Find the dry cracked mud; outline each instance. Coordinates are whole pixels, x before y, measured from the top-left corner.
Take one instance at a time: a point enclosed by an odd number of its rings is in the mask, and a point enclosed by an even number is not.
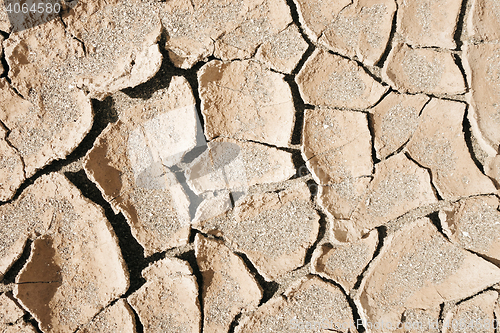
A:
[[[500,0],[109,0],[62,1],[61,11],[45,22],[36,25],[29,9],[22,21],[12,21],[11,11],[24,0],[0,0],[0,333],[243,333],[274,332],[411,333],[500,332],[500,292]]]

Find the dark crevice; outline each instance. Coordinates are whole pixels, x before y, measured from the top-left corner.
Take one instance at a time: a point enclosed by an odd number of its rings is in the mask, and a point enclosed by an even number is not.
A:
[[[342,291],[351,309],[353,317],[353,325],[357,330],[358,333],[364,333],[366,330],[364,326],[362,325],[357,324],[362,322],[362,321],[357,308],[354,301],[351,297],[350,295],[347,295],[341,285],[340,285],[335,281],[327,278],[323,276],[312,274],[313,276],[317,277],[325,282],[333,285]]]
[[[94,116],[93,124],[90,130],[80,143],[65,159],[53,161],[37,171],[34,175],[26,179],[22,185],[17,190],[13,198],[5,202],[0,204],[1,205],[15,201],[26,188],[31,185],[40,177],[44,175],[59,171],[62,168],[83,157],[93,146],[96,139],[106,127],[109,123],[116,122],[118,118],[113,102],[112,98],[108,97],[102,101],[92,100],[92,105]]]
[[[463,43],[461,39],[464,29],[466,15],[467,7],[467,0],[462,0],[461,7],[459,14],[458,21],[457,19],[457,24],[453,38],[456,44],[456,50],[461,50]]]
[[[408,152],[405,152],[405,156],[420,167],[428,171],[430,179],[430,184],[438,200],[439,201],[440,201],[444,200],[439,193],[439,192],[435,186],[433,180],[433,176],[430,168],[428,168],[424,166],[414,159],[411,156]]]
[[[15,283],[15,279],[27,262],[31,253],[32,240],[28,239],[25,245],[22,253],[18,260],[15,262],[5,274],[3,279],[1,283],[6,285],[11,283]]]
[[[185,252],[178,255],[177,258],[187,261],[191,267],[197,283],[198,289],[198,300],[200,311],[201,318],[200,321],[200,332],[203,332],[204,324],[204,314],[203,291],[204,287],[203,282],[203,277],[198,265],[196,258],[195,250],[191,250],[186,252]]]
[[[258,271],[254,265],[250,260],[244,253],[240,252],[233,252],[237,255],[243,260],[245,265],[262,289],[263,293],[263,296],[259,304],[259,306],[265,303],[275,295],[279,288],[279,283],[272,281],[267,281]]]
[[[439,212],[434,212],[426,216],[431,220],[431,221],[436,228],[443,237],[449,241],[450,241],[448,237],[444,231],[442,226],[441,221],[439,217]]]
[[[140,275],[143,269],[156,259],[155,255],[147,258],[144,257],[144,249],[133,236],[130,227],[122,213],[115,214],[112,209],[110,204],[105,200],[96,185],[88,179],[84,171],[82,170],[76,172],[66,172],[65,175],[82,193],[82,195],[99,205],[104,211],[106,217],[112,226],[118,239],[119,246],[124,260],[128,268],[130,279],[130,285],[129,290],[125,293],[124,297],[128,296],[132,293],[137,290],[145,283],[145,279]]]
[[[318,210],[316,210],[316,211],[320,217],[319,222],[319,228],[317,237],[315,242],[307,249],[306,254],[304,259],[304,263],[302,267],[310,263],[311,261],[314,250],[316,249],[318,245],[324,237],[325,236],[328,224],[327,215],[322,212]],[[311,194],[312,196],[312,192],[311,190]],[[316,187],[317,189],[317,184]]]
[[[306,105],[302,98],[300,94],[299,88],[294,78],[294,75],[287,75],[283,78],[288,84],[291,90],[293,102],[295,109],[295,122],[292,134],[291,143],[294,144],[300,144],[302,140],[302,133],[304,122],[304,113],[306,109]],[[308,105],[312,108],[313,106]]]
[[[137,312],[136,311],[131,305],[130,308],[134,315],[135,328],[135,332],[138,333],[144,333],[144,327]]]
[[[471,253],[493,264],[498,267],[500,267],[500,260],[477,252],[469,249],[464,249]]]
[[[464,82],[465,87],[466,89],[465,93],[467,93],[469,90],[468,78],[467,77],[466,72],[461,59],[457,54],[454,54],[452,55],[454,62],[460,71],[462,75]]]
[[[310,172],[308,169],[300,151],[296,151],[292,152],[292,162],[297,172],[296,173],[291,179],[299,178],[306,175],[310,174]]]
[[[241,318],[243,313],[241,312],[238,314],[237,314],[231,323],[230,327],[228,331],[228,333],[233,333],[235,332],[235,328],[238,326],[240,318]]]
[[[477,167],[484,175],[484,168],[480,161],[477,158],[474,152],[473,141],[473,136],[470,122],[468,118],[468,114],[470,111],[469,105],[467,105],[466,108],[462,124],[464,134],[464,138],[469,152],[469,154]]]
[[[359,275],[355,284],[353,288],[353,290],[358,290],[365,276],[368,269],[373,262],[379,255],[381,253],[382,249],[384,246],[384,242],[387,236],[387,228],[384,226],[380,226],[376,228],[378,233],[378,243],[371,260],[370,261],[363,270],[361,274]]]
[[[24,321],[27,323],[31,324],[37,333],[42,333],[42,330],[40,329],[38,321],[32,316],[28,313],[23,316]]]
[[[373,165],[372,174],[376,173],[375,172],[375,165],[381,161],[377,156],[377,153],[375,147],[375,130],[374,125],[373,114],[368,114],[367,117],[368,127],[370,132],[371,140],[371,145],[372,157]]]
[[[396,2],[396,10],[393,17],[392,26],[388,41],[384,52],[380,58],[375,64],[375,66],[382,68],[387,60],[391,50],[392,50],[392,46],[397,27],[397,24],[398,6]]]

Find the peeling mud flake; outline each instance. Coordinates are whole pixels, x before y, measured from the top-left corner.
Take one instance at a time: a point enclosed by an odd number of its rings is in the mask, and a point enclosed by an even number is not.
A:
[[[165,47],[169,53],[170,59],[176,67],[189,68],[196,63],[212,55],[224,60],[248,59],[252,57],[259,45],[274,38],[287,27],[292,21],[289,8],[284,0],[254,0],[246,1],[242,0],[230,1],[219,0],[215,1],[198,0],[194,1],[186,0],[167,1],[161,9],[161,19],[168,35]]]
[[[74,333],[136,333],[135,324],[135,319],[133,311],[124,299],[119,299],[117,302],[105,309],[84,326]]]
[[[464,248],[479,254],[496,264],[500,264],[500,211],[498,210],[500,206],[500,202],[496,196],[481,196],[461,200],[440,211],[439,216],[445,233],[452,242]]]
[[[408,224],[385,240],[380,254],[369,270],[360,287],[361,292],[357,295],[355,300],[368,333],[381,332],[392,332],[400,322],[403,314],[410,309],[434,309],[444,302],[453,301],[469,297],[491,286],[500,281],[500,269],[494,265],[469,252],[457,247],[446,240],[427,217]]]
[[[370,111],[373,122],[374,134],[374,144],[378,158],[383,159],[392,154],[402,147],[412,136],[418,126],[420,112],[429,99],[426,95],[412,95],[391,93],[373,108]]]
[[[48,230],[33,241],[29,260],[16,278],[14,294],[21,304],[36,318],[44,332],[72,332],[91,319],[114,299],[125,293],[129,286],[129,277],[116,237],[102,210],[85,198],[64,176],[55,173],[41,177],[25,191],[27,197],[31,198],[38,207],[38,217],[49,223]]]
[[[472,0],[472,5],[467,24],[469,36],[479,41],[496,41],[500,40],[500,0]]]
[[[12,198],[21,184],[25,181],[24,170],[24,164],[17,150],[12,147],[5,139],[6,135],[6,132],[0,123],[0,201],[6,201]]]
[[[497,319],[495,315],[495,309],[497,306],[498,293],[490,290],[475,296],[474,297],[459,304],[445,315],[443,323],[443,333],[457,333],[466,331],[472,333],[495,333],[497,326]]]
[[[336,1],[331,4],[323,4],[323,1],[315,0],[311,1],[297,0],[300,18],[310,39],[333,51],[350,58],[355,57],[368,65],[373,65],[379,60],[386,48],[392,28],[393,17],[397,6],[393,0],[374,0]]]
[[[147,282],[138,290],[128,297],[128,301],[137,313],[144,328],[144,332],[151,333],[178,332],[195,333],[200,333],[201,323],[201,318],[200,309],[198,301],[198,287],[190,266],[184,261],[177,259],[166,258],[152,264],[141,273]]]
[[[406,43],[414,47],[437,47],[450,49],[454,49],[456,46],[454,39],[454,35],[457,25],[462,3],[462,1],[452,0],[444,0],[439,1],[427,0],[410,1],[406,0],[397,0],[398,4],[397,26],[397,30],[402,36]]]
[[[228,241],[231,246],[247,255],[259,272],[268,280],[273,280],[303,265],[305,256],[308,249],[316,240],[319,229],[319,216],[310,201],[310,193],[305,183],[297,183],[278,193],[273,192],[260,194],[244,197],[236,202],[233,211],[222,217],[204,221],[194,224],[194,227],[204,232],[221,236]]]
[[[132,229],[133,234],[144,248],[147,255],[187,243],[190,229],[189,200],[181,183],[177,179],[172,168],[180,161],[186,153],[196,146],[197,132],[201,130],[197,124],[197,117],[194,98],[190,86],[184,78],[174,77],[171,81],[169,87],[159,90],[149,99],[130,108],[124,112],[116,123],[110,125],[101,133],[93,147],[86,155],[84,163],[85,170],[90,179],[101,189],[105,198],[116,212],[122,211]]]
[[[308,48],[308,44],[302,37],[297,26],[292,24],[271,39],[266,41],[260,45],[255,55],[255,59],[267,66],[275,70],[283,73],[290,74],[295,68],[305,52]]]
[[[319,108],[312,110],[306,110],[304,121],[302,154],[316,181],[320,184],[326,184],[339,183],[351,178],[355,178],[372,174],[373,167],[371,155],[371,138],[366,115],[360,112],[339,110],[323,108]]]
[[[286,297],[281,296],[272,299],[263,305],[250,316],[244,319],[236,328],[235,333],[258,333],[271,332],[282,333],[294,331],[300,331],[329,332],[356,333],[355,325],[350,306],[343,292],[337,287],[323,281],[317,277],[309,276],[299,281],[284,293]]]
[[[429,172],[410,160],[403,154],[398,154],[379,163],[376,167],[374,176],[365,195],[361,201],[357,209],[352,215],[351,219],[354,230],[359,236],[376,227],[384,224],[418,207],[437,202],[437,199],[431,186],[430,177]],[[334,232],[341,237],[339,240],[344,241],[344,237],[350,238],[350,233],[340,228]]]
[[[500,45],[487,43],[475,45],[467,43],[464,50],[466,56],[464,64],[471,86],[471,95],[469,96],[471,107],[468,117],[471,124],[473,133],[477,136],[482,149],[490,155],[495,156],[498,152],[500,144],[500,103],[498,103],[500,95]]]
[[[198,73],[198,78],[202,112],[204,117],[205,125],[205,133],[208,140],[220,137],[257,141],[283,147],[289,146],[294,124],[295,110],[289,85],[284,80],[284,76],[270,71],[255,61],[236,61],[229,63],[224,63],[220,61],[212,61],[202,67]]]
[[[380,99],[387,89],[387,88],[376,81],[354,61],[332,54],[318,48],[308,59],[299,73],[296,78],[300,93],[306,103],[318,106],[324,106],[340,108],[361,109],[365,109],[371,107]]]
[[[332,280],[341,285],[345,292],[349,294],[356,283],[358,278],[371,260],[378,244],[378,233],[375,229],[367,235],[367,237],[352,243],[329,245],[331,244],[325,244],[317,248],[313,254],[312,259],[312,272]]]
[[[242,259],[237,256],[220,241],[206,238],[197,234],[195,241],[195,248],[197,263],[203,277],[203,297],[204,320],[203,331],[208,333],[221,332],[228,332],[235,316],[241,312],[247,312],[256,308],[259,304],[262,294],[262,290],[246,267]]]
[[[478,194],[494,193],[496,189],[490,179],[480,172],[472,159],[466,144],[462,124],[466,105],[463,103],[445,100],[432,99],[422,111],[421,120],[418,128],[408,144],[407,148],[412,158],[416,160],[422,166],[430,169],[432,176],[432,181],[441,196],[446,200],[451,200]]]
[[[402,92],[414,93],[439,94],[453,95],[458,94],[464,94],[466,90],[464,78],[459,68],[456,64],[451,53],[432,49],[413,49],[405,44],[397,44],[391,51],[383,71],[384,78],[390,83],[392,87]]]
[[[328,214],[337,219],[349,219],[363,198],[371,179],[370,177],[362,177],[358,178],[347,178],[340,182],[319,187],[318,198],[318,203]]]

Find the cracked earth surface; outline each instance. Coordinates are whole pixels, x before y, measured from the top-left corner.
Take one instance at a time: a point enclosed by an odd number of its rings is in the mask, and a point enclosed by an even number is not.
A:
[[[248,333],[261,332],[498,332],[500,279],[500,0],[166,0],[80,0],[46,23],[21,29],[9,21],[4,0],[0,3],[0,332]]]

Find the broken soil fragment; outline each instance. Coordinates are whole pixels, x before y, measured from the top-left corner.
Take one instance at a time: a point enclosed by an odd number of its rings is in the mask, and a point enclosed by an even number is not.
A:
[[[102,210],[85,198],[81,194],[64,176],[54,173],[39,178],[34,184],[27,188],[20,200],[33,200],[38,214],[27,216],[32,220],[41,219],[40,224],[48,225],[48,229],[44,234],[33,241],[30,258],[16,279],[15,296],[24,307],[36,318],[44,332],[73,332],[81,325],[85,324],[114,299],[125,293],[129,285],[128,273],[115,235]]]
[[[338,108],[359,109],[365,109],[374,105],[388,89],[376,81],[362,68],[354,61],[327,52],[321,49],[317,49],[308,59],[296,77],[296,81],[298,85],[300,93],[305,103],[320,106],[325,106]]]
[[[322,108],[317,108],[313,110],[306,110],[304,121],[302,154],[316,181],[320,184],[340,183],[348,179],[371,175],[373,167],[371,155],[371,137],[366,114],[360,112]]]
[[[392,87],[402,92],[414,93],[422,93],[438,95],[449,95],[462,94],[466,92],[464,78],[459,68],[456,64],[451,53],[428,48],[422,49],[413,49],[405,44],[397,44],[391,51],[383,70],[385,80],[390,83]]]
[[[353,243],[339,244],[329,245],[331,244],[325,244],[315,250],[312,259],[312,272],[332,280],[342,286],[347,294],[353,288],[364,269],[372,259],[378,243],[378,231],[371,231],[367,237]]]
[[[466,107],[464,103],[446,100],[432,99],[423,110],[419,126],[407,146],[409,152],[412,158],[425,168],[429,168],[432,175],[432,182],[441,196],[446,200],[451,200],[479,194],[495,193],[496,189],[490,179],[481,173],[472,159],[465,141],[462,124]]]
[[[367,328],[367,332],[383,332],[392,331],[400,321],[403,313],[409,309],[429,309],[437,307],[443,302],[463,299],[489,287],[500,281],[500,269],[494,265],[448,242],[438,231],[428,218],[422,218],[407,225],[386,239],[380,254],[371,266],[360,287],[361,293],[357,296],[355,301],[360,311],[361,318],[366,322],[375,323],[385,322],[383,327],[373,325]],[[393,329],[386,329],[391,325]]]
[[[198,301],[198,287],[190,266],[184,261],[177,259],[166,258],[152,264],[141,273],[147,282],[138,290],[128,297],[128,301],[137,313],[144,328],[144,332],[151,333],[178,332],[195,333],[200,333],[201,321],[200,309]]]
[[[402,154],[398,154],[381,162],[376,165],[374,176],[364,197],[351,217],[352,225],[359,236],[376,227],[384,224],[416,208],[437,202],[437,199],[431,186],[429,172],[422,168]],[[344,241],[344,237],[349,238],[351,231],[339,229],[334,232],[340,236],[339,240]]]
[[[297,283],[285,292],[286,297],[280,296],[272,299],[260,307],[250,316],[244,319],[236,328],[235,333],[271,332],[282,333],[298,330],[310,330],[314,328],[314,332],[327,332],[332,331],[346,333],[357,333],[352,315],[352,311],[344,294],[339,288],[316,277],[309,276],[297,282]]]
[[[255,55],[255,59],[267,66],[275,70],[283,73],[290,74],[295,68],[308,47],[307,43],[302,37],[296,25],[292,24],[271,39],[266,41],[260,45]]]
[[[197,145],[196,139],[198,129],[195,103],[190,86],[184,78],[173,77],[168,88],[160,89],[149,99],[130,108],[122,114],[120,120],[110,125],[100,134],[93,147],[87,154],[84,164],[87,175],[102,190],[104,198],[110,203],[115,212],[122,211],[132,229],[133,234],[144,248],[147,255],[187,243],[190,229],[189,200],[181,183],[180,184],[171,168],[181,160],[185,154]]]
[[[349,219],[363,198],[371,179],[370,177],[361,177],[359,178],[347,178],[341,182],[323,186],[320,186],[318,196],[318,204],[329,214],[338,219]]]
[[[485,41],[496,41],[500,40],[500,2],[497,0],[472,0],[472,5],[467,24],[469,36],[478,41],[484,42]]]
[[[12,198],[21,184],[25,181],[24,173],[24,164],[17,150],[12,147],[5,139],[7,132],[0,123],[0,201],[6,201]]]
[[[397,30],[402,36],[405,42],[413,47],[437,47],[450,49],[454,49],[456,46],[454,39],[454,35],[457,25],[461,8],[462,1],[450,0],[439,1],[425,0],[411,1],[401,0],[397,0],[398,4],[397,26]]]
[[[500,264],[500,210],[500,202],[498,198],[494,196],[481,196],[461,200],[442,210],[439,215],[444,232],[450,240],[457,245],[486,257],[490,261],[496,264]]]
[[[208,140],[220,137],[257,141],[281,147],[289,146],[293,129],[295,114],[295,110],[289,85],[285,82],[282,74],[275,73],[254,61],[236,61],[229,63],[224,63],[220,61],[212,61],[202,67],[198,73],[198,78],[202,112],[204,117],[205,125],[205,134]]]
[[[310,193],[306,183],[296,183],[278,193],[273,192],[253,195],[245,197],[235,203],[235,208],[226,216],[196,223],[194,227],[206,233],[222,236],[232,247],[248,256],[259,272],[268,280],[273,280],[302,265],[308,248],[316,241],[319,227],[319,216],[310,201]]]
[[[237,256],[220,241],[206,238],[197,233],[195,241],[195,247],[197,263],[203,277],[203,298],[204,320],[203,331],[208,333],[219,332],[228,332],[235,316],[241,312],[246,312],[255,309],[259,304],[262,294],[262,290],[246,267],[242,259]]]
[[[419,120],[420,113],[424,106],[430,99],[424,95],[412,95],[391,93],[383,99],[383,100],[370,110],[374,131],[374,144],[378,159],[383,159],[392,154],[402,147],[411,137],[417,128]]]
[[[498,293],[494,291],[489,290],[459,304],[453,309],[445,315],[443,325],[443,333],[475,332],[488,333],[495,333],[498,325],[495,311],[497,306]]]
[[[248,59],[253,56],[258,46],[268,41],[272,40],[292,22],[289,8],[284,0],[252,0],[248,1],[240,0],[232,1],[176,0],[165,3],[161,10],[161,18],[168,36],[165,46],[169,53],[170,59],[176,67],[189,68],[196,63],[212,55],[224,60]]]
[[[105,309],[75,333],[136,333],[135,324],[135,319],[134,314],[127,302],[123,299],[119,299],[117,302]]]
[[[350,58],[354,57],[368,65],[372,66],[379,60],[386,48],[391,31],[393,18],[397,6],[393,0],[366,0],[344,1],[335,1],[328,3],[318,0],[309,1],[301,0],[296,0],[302,25],[311,40],[335,52]]]

